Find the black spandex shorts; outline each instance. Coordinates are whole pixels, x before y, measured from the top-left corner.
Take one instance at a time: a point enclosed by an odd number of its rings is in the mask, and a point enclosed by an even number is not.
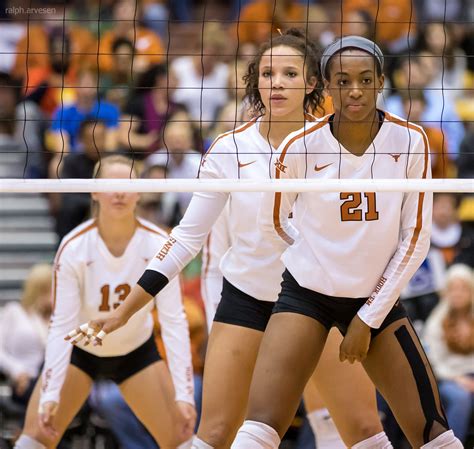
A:
[[[94,380],[104,379],[111,380],[119,384],[145,368],[161,359],[157,349],[153,334],[150,338],[140,346],[127,354],[121,356],[101,357],[91,354],[75,345],[71,355],[70,363],[84,372]]]
[[[368,298],[354,298],[336,297],[328,296],[300,286],[287,269],[283,274],[282,289],[274,309],[273,313],[289,312],[301,314],[315,319],[328,329],[328,330],[335,325],[344,336],[351,321],[358,311],[365,303]],[[407,312],[399,300],[393,308],[392,308],[379,329],[371,329],[372,337],[376,336],[384,329],[392,323],[402,318],[407,317]]]
[[[221,299],[214,318],[214,321],[250,328],[263,332],[268,324],[275,303],[271,302],[258,300],[235,287],[224,278]]]

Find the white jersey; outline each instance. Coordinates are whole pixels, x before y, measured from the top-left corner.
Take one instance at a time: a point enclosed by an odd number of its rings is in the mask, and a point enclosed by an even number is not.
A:
[[[201,295],[203,299],[205,307],[207,326],[208,332],[210,332],[215,314],[221,298],[221,294],[223,286],[223,276],[219,267],[221,259],[231,246],[231,237],[229,229],[229,208],[225,207],[211,231],[208,235],[202,254],[201,285]]]
[[[263,193],[235,192],[202,192],[194,194],[190,204],[178,227],[174,228],[168,241],[149,264],[148,269],[158,271],[171,280],[201,250],[212,227],[229,199],[229,231],[232,238],[232,245],[221,260],[220,267],[223,276],[233,285],[245,293],[259,300],[276,301],[279,292],[283,267],[279,257],[288,244],[281,242],[277,251],[273,242],[265,240],[257,226],[257,217]],[[229,132],[221,135],[216,139],[203,160],[199,178],[214,179],[269,179],[271,174],[271,165],[272,155],[276,150],[259,132],[260,121],[255,119]]]
[[[51,401],[58,402],[73,346],[64,339],[68,332],[82,323],[95,319],[107,317],[126,297],[152,258],[168,236],[156,226],[142,219],[137,219],[137,228],[123,255],[116,257],[111,254],[101,237],[95,220],[90,220],[77,227],[63,239],[56,255],[53,288],[54,311],[51,320],[47,344],[40,403]],[[176,278],[155,299],[170,370],[175,388],[176,399],[193,404],[193,384],[189,330],[181,299],[180,284]],[[107,336],[101,346],[80,346],[83,350],[100,357],[121,356],[133,351],[149,339],[153,331],[153,319],[151,314],[154,304],[151,302],[132,316],[126,325]]]
[[[369,297],[358,313],[361,319],[371,327],[378,328],[397,300],[402,290],[425,258],[428,252],[432,209],[432,195],[427,193],[353,192],[320,193],[306,192],[301,194],[287,193],[273,193],[265,194],[260,213],[259,224],[267,239],[275,241],[283,240],[291,244],[282,256],[283,263],[301,286],[327,295],[339,297]],[[338,142],[330,130],[329,115],[304,131],[292,133],[281,147],[281,156],[275,156],[274,172],[276,178],[301,178],[316,179],[427,178],[431,176],[428,144],[426,136],[420,127],[386,113],[385,119],[373,143],[362,156],[354,156]],[[291,210],[293,214],[292,225],[287,220]],[[295,239],[294,228],[299,232]]]

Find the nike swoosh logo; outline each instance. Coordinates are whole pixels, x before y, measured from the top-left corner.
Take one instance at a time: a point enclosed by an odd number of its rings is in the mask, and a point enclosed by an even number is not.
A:
[[[91,261],[87,261],[86,264],[87,268],[88,267],[94,263],[94,262],[92,259]]]
[[[331,163],[321,166],[318,167],[317,163],[314,168],[315,171],[318,172],[326,168],[331,165],[333,164]]]
[[[243,163],[239,162],[238,164],[239,168],[243,168],[244,167],[252,164],[256,162],[256,160],[246,163]]]

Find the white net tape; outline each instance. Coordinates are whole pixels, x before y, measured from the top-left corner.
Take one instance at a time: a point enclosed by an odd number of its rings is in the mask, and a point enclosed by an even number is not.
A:
[[[198,191],[219,192],[333,192],[359,191],[382,192],[443,192],[474,193],[474,179],[468,179],[342,179],[316,180],[302,179],[280,180],[258,180],[236,179],[214,180],[192,179],[1,179],[0,184],[0,193],[8,193],[99,192],[194,192]]]

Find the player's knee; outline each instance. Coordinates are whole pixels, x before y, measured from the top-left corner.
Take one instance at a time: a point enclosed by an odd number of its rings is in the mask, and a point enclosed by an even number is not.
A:
[[[199,429],[198,435],[212,447],[226,447],[226,445],[230,444],[234,437],[238,429],[238,423],[237,426],[232,424],[226,419],[225,418],[214,420],[206,425],[206,430]]]

